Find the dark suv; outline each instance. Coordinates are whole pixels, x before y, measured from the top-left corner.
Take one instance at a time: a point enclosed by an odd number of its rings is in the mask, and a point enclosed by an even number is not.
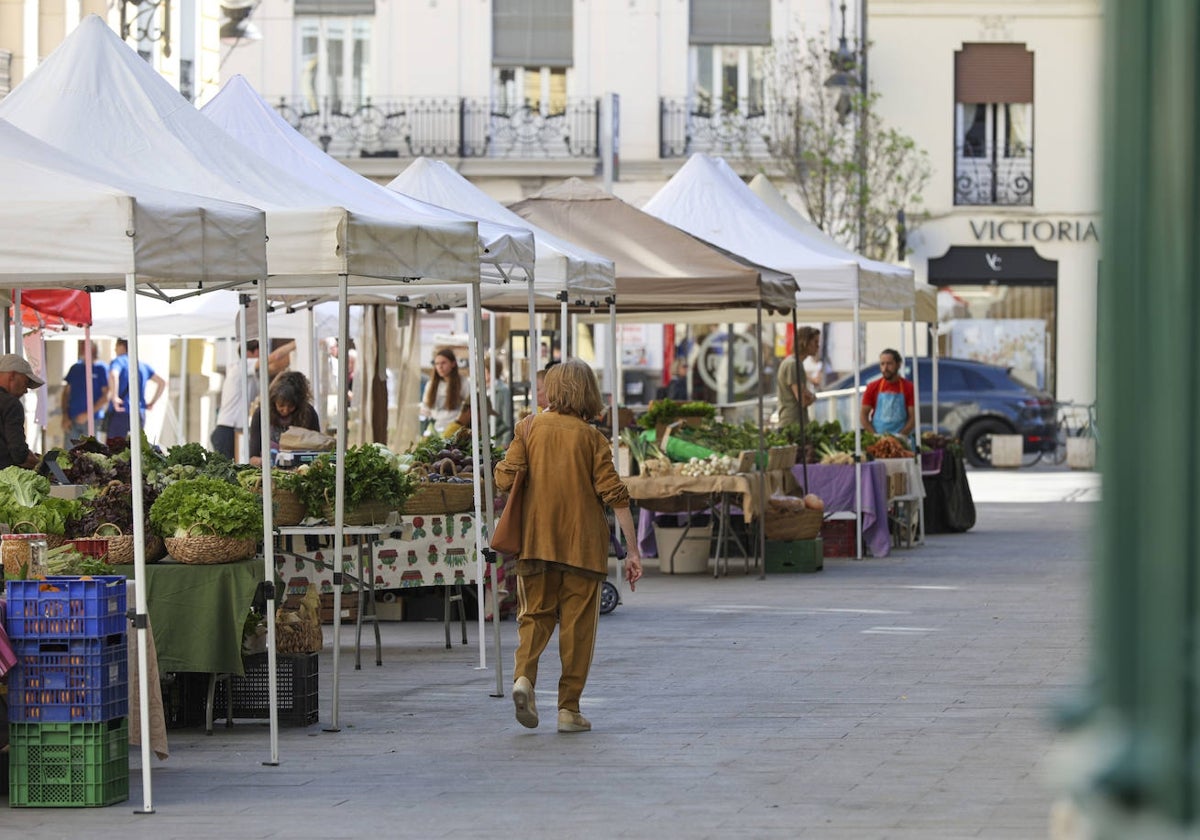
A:
[[[991,466],[991,434],[1021,434],[1024,439],[1024,452],[1032,453],[1054,450],[1056,417],[1054,401],[1051,395],[1018,381],[1004,368],[966,359],[942,358],[938,360],[938,431],[957,437],[962,441],[966,460],[975,467]],[[922,431],[929,430],[932,417],[932,374],[929,358],[918,358],[920,419]],[[862,369],[860,382],[863,386],[880,376],[878,364]],[[827,390],[853,389],[853,377],[845,377]],[[850,403],[843,398],[837,414],[844,424],[849,417]],[[912,380],[911,360],[905,360],[903,377]],[[815,418],[825,420],[819,401]]]

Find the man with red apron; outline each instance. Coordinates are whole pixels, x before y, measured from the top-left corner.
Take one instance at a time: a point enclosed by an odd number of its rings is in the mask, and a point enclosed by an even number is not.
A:
[[[882,377],[869,383],[862,398],[861,421],[864,431],[880,435],[889,434],[905,437],[909,436],[915,427],[914,394],[913,384],[901,376],[902,358],[896,349],[886,349],[880,355],[879,363]]]

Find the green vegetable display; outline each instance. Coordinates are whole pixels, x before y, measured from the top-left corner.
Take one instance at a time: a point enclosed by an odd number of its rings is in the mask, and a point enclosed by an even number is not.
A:
[[[364,444],[347,449],[345,464],[345,506],[350,509],[368,501],[400,506],[416,488],[416,477],[410,472],[401,470],[397,456],[380,445]],[[336,490],[336,465],[333,454],[320,455],[312,464],[296,469],[297,480],[294,489],[311,516],[325,516],[325,506],[333,503]]]
[[[647,429],[654,429],[660,423],[671,423],[678,419],[688,417],[697,417],[711,420],[715,415],[715,407],[708,403],[696,401],[690,402],[679,402],[669,399],[661,399],[652,403],[648,411],[638,419],[638,424]]]
[[[67,520],[79,515],[83,507],[78,501],[50,497],[50,483],[47,478],[29,470],[13,466],[0,470],[0,520],[14,527],[19,523],[26,523],[35,532],[61,536],[66,533]]]
[[[261,497],[241,487],[221,480],[202,477],[174,482],[163,490],[150,509],[150,523],[156,533],[164,537],[184,537],[189,535],[208,534],[239,538],[261,538],[263,526]]]

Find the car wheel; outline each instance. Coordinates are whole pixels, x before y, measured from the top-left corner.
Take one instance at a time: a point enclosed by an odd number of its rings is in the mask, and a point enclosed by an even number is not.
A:
[[[991,436],[998,434],[1012,434],[1013,430],[1002,421],[993,419],[983,419],[972,424],[963,435],[962,439],[965,457],[972,466],[979,467],[990,467],[992,454],[991,449]]]

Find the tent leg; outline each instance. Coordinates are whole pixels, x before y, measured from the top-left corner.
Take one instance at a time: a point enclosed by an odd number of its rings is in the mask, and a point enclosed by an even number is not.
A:
[[[262,489],[264,532],[264,580],[267,594],[266,605],[269,717],[269,738],[270,756],[264,765],[275,766],[279,765],[279,731],[274,581],[275,577],[274,540],[272,493],[270,421],[261,422],[261,451],[265,456],[262,463]],[[259,393],[263,395],[262,406],[266,409],[270,374],[267,363],[268,351],[266,278],[260,278],[258,285],[258,331],[260,364],[258,365]],[[260,415],[264,418],[269,416],[265,411]],[[243,363],[247,359],[242,353]]]

